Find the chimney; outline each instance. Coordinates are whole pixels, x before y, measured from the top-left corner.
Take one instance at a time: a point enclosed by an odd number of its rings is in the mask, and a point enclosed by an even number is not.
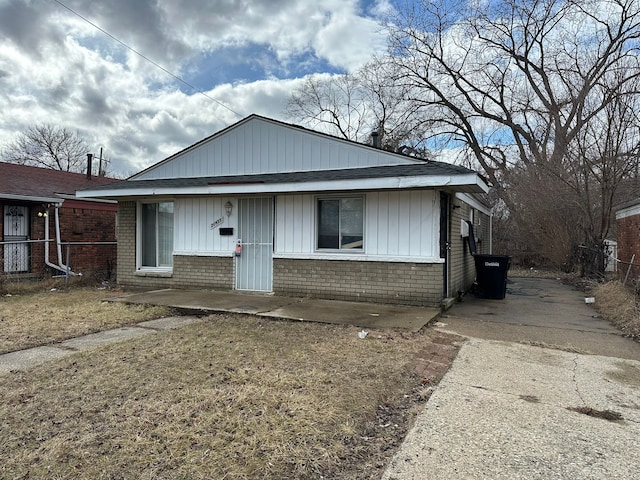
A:
[[[379,148],[378,140],[379,134],[377,131],[375,131],[371,133],[372,145],[375,148]]]
[[[87,170],[86,177],[89,181],[91,179],[92,173],[92,161],[93,155],[92,153],[88,153],[87,156]]]

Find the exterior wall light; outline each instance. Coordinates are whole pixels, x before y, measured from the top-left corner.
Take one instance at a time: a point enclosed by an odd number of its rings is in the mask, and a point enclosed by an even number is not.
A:
[[[227,217],[230,217],[231,214],[233,209],[233,204],[229,201],[227,201],[224,205],[225,210]]]

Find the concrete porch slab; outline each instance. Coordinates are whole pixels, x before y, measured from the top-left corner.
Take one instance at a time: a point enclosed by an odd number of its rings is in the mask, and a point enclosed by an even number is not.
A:
[[[359,327],[380,329],[395,328],[417,332],[440,313],[440,310],[423,307],[402,306],[329,300],[305,299],[299,302],[288,304],[270,311],[261,313],[262,316],[284,318],[323,323],[354,325]]]
[[[209,312],[226,312],[250,314],[266,317],[334,324],[351,325],[364,328],[394,328],[416,332],[440,314],[440,310],[435,308],[366,303],[289,297],[260,294],[252,294],[233,292],[164,289],[146,292],[136,293],[111,300],[128,303],[158,305]]]

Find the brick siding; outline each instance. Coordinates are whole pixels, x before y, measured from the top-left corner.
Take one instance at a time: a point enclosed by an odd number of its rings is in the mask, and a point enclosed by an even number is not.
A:
[[[459,200],[454,200],[453,204],[460,205],[460,208],[453,209],[451,216],[450,247],[451,245],[449,272],[449,296],[454,297],[458,295],[458,292],[467,292],[472,285],[476,277],[475,262],[473,257],[470,253],[467,243],[467,239],[460,235],[460,226],[462,220],[469,220],[471,207],[463,203]],[[489,216],[475,210],[476,219],[480,218],[480,226],[474,224],[474,234],[476,239],[477,253],[481,254],[485,254],[489,253],[490,234],[489,223]]]
[[[230,257],[186,256],[173,256],[174,268],[173,279],[175,288],[182,288],[186,287],[191,288],[230,290],[234,288],[234,259]]]
[[[378,302],[399,304],[439,306],[442,299],[442,264],[433,264],[357,261],[323,260],[274,259],[274,293],[281,295],[308,296],[314,298]]]
[[[623,262],[630,262],[633,255],[635,254],[634,264],[640,264],[640,215],[634,215],[619,219],[617,221],[618,258]],[[629,278],[636,278],[640,277],[640,267],[634,266],[630,270]],[[628,263],[622,263],[619,268],[619,273],[622,279],[627,275],[628,267]]]

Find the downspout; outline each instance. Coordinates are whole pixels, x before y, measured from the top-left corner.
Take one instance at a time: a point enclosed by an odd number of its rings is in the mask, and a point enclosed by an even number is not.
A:
[[[58,265],[58,266],[63,267],[66,273],[68,267],[62,264],[62,252],[60,234],[59,211],[59,204],[56,204],[54,208],[55,208],[55,219],[56,241]]]
[[[49,259],[49,242],[50,238],[49,233],[49,216],[45,214],[45,251],[44,260],[46,265],[59,271],[67,275],[67,266],[63,266],[60,261],[62,257],[61,254],[61,247],[59,223],[59,219],[58,212],[59,204],[55,204],[55,209],[56,238],[57,249],[58,264],[52,263]],[[77,275],[77,274],[69,270],[69,275]]]
[[[56,237],[57,251],[58,261],[58,265],[65,273],[71,275],[80,275],[82,274],[77,274],[71,271],[69,266],[63,264],[62,259],[63,259],[62,254],[61,238],[59,216],[59,209],[62,204],[55,204],[55,217]],[[69,258],[67,258],[67,262],[69,262]],[[67,249],[67,254],[69,251]]]
[[[493,254],[492,245],[493,225],[493,207],[490,211],[489,218],[489,254]]]
[[[63,269],[59,266],[54,264],[49,261],[49,219],[48,214],[45,214],[45,240],[44,247],[45,245],[44,259],[45,265],[55,269],[61,271],[66,274],[66,269]]]

